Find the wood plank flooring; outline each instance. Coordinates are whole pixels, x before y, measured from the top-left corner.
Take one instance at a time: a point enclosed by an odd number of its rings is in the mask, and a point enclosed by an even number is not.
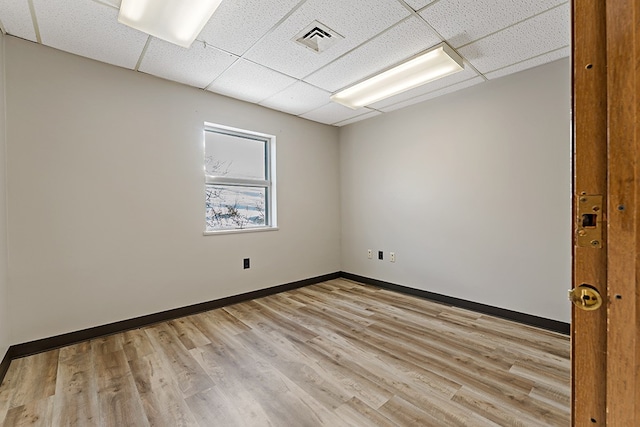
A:
[[[0,390],[0,423],[9,426],[402,426],[566,426],[570,425],[569,339],[565,336],[345,280],[339,279],[83,343],[13,361]]]

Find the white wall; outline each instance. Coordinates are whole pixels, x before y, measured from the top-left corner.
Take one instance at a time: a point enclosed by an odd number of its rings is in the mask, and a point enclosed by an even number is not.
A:
[[[6,156],[6,149],[5,132],[6,128],[5,115],[5,66],[4,43],[5,38],[0,31],[0,361],[3,358],[10,344],[10,333],[8,317],[7,262],[7,250],[6,183],[6,164],[5,160]]]
[[[571,224],[570,179],[570,62],[566,59],[442,97],[402,110],[342,128],[340,135],[342,226],[342,269],[348,272],[455,297],[566,322],[570,320],[570,306],[566,300],[566,292],[570,287]],[[385,261],[367,260],[367,249],[386,251]],[[397,263],[388,262],[389,251],[396,251]]]
[[[339,271],[340,264],[338,129],[220,96],[89,60],[6,36],[8,185],[10,317],[13,344]],[[278,216],[279,231],[204,237],[203,125],[206,121],[277,135]],[[251,270],[242,270],[243,257],[251,257]]]

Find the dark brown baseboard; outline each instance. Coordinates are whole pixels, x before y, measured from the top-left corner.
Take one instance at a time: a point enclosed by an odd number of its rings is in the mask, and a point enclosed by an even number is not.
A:
[[[11,346],[7,351],[2,360],[0,363],[0,386],[9,368],[12,359],[14,359],[14,358]]]
[[[523,313],[466,300],[395,284],[345,272],[340,272],[341,277],[351,280],[406,294],[419,297],[448,305],[498,317],[547,330],[568,335],[570,334],[570,324],[533,315]]]
[[[110,335],[206,311],[283,292],[342,277],[351,280],[406,294],[423,298],[437,302],[503,318],[525,324],[568,335],[570,331],[570,324],[566,323],[456,298],[378,280],[345,272],[336,272],[320,276],[210,301],[173,309],[99,326],[24,343],[11,346],[0,363],[0,385],[9,367],[11,360],[59,348],[80,342]]]

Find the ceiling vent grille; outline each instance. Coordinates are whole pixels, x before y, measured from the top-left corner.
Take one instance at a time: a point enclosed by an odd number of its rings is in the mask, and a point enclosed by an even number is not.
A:
[[[340,40],[345,38],[325,25],[317,21],[314,21],[306,27],[293,38],[294,41],[317,53],[323,52]]]

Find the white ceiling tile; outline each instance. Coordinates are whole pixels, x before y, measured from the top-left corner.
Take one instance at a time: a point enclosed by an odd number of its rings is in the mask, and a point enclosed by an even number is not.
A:
[[[197,41],[188,49],[157,39],[153,38],[148,47],[141,64],[139,70],[160,77],[200,88],[204,88],[208,85],[239,58],[235,56]]]
[[[382,114],[381,112],[377,111],[371,111],[371,112],[346,120],[336,123],[334,125],[339,127],[347,125],[374,117]]]
[[[132,69],[134,68],[149,36],[117,22],[118,9],[90,0],[33,0],[34,6],[43,44],[85,57]]]
[[[537,56],[550,51],[570,45],[570,14],[569,5],[566,4],[556,8],[466,46],[457,51],[470,62],[482,73],[487,73]]]
[[[331,94],[328,92],[303,82],[299,81],[273,96],[260,103],[262,105],[274,109],[296,115],[302,114],[317,108],[329,102]]]
[[[472,1],[466,0],[440,0],[419,13],[449,42],[452,47],[458,47],[472,42],[492,33],[503,29],[567,1],[565,0],[476,0]]]
[[[569,46],[550,52],[544,54],[533,58],[498,70],[484,75],[489,79],[494,79],[541,65],[570,56],[571,52],[570,46]]]
[[[396,110],[431,99],[450,93],[476,85],[485,81],[482,77],[478,76],[469,80],[432,92],[413,98],[412,99],[382,108],[382,112],[388,112]]]
[[[406,3],[415,10],[417,11],[430,4],[437,0],[404,0],[405,4]]]
[[[409,15],[409,11],[396,0],[308,0],[277,28],[250,49],[244,57],[297,78],[302,78],[364,42]],[[291,39],[315,19],[345,37],[321,53],[317,53],[295,42]]]
[[[329,103],[321,107],[306,113],[300,116],[308,119],[327,124],[333,124],[370,113],[372,110],[365,108],[354,110],[333,102],[329,102]]]
[[[301,0],[234,0],[232,1],[223,1],[197,39],[237,55],[243,54],[286,15]]]
[[[368,107],[380,110],[392,105],[409,100],[428,93],[437,91],[446,87],[477,77],[479,75],[469,65],[465,63],[465,69],[462,71],[426,84],[413,89],[385,99],[370,105]]]
[[[27,0],[2,0],[0,3],[0,19],[7,33],[14,36],[32,41],[37,41],[36,34],[33,23]]]
[[[207,90],[250,102],[257,103],[281,91],[296,82],[295,79],[254,63],[240,59],[230,67],[217,79],[213,83]]]
[[[336,91],[406,59],[441,42],[440,38],[420,19],[416,17],[411,17],[352,51],[306,78],[305,81],[332,92]]]

